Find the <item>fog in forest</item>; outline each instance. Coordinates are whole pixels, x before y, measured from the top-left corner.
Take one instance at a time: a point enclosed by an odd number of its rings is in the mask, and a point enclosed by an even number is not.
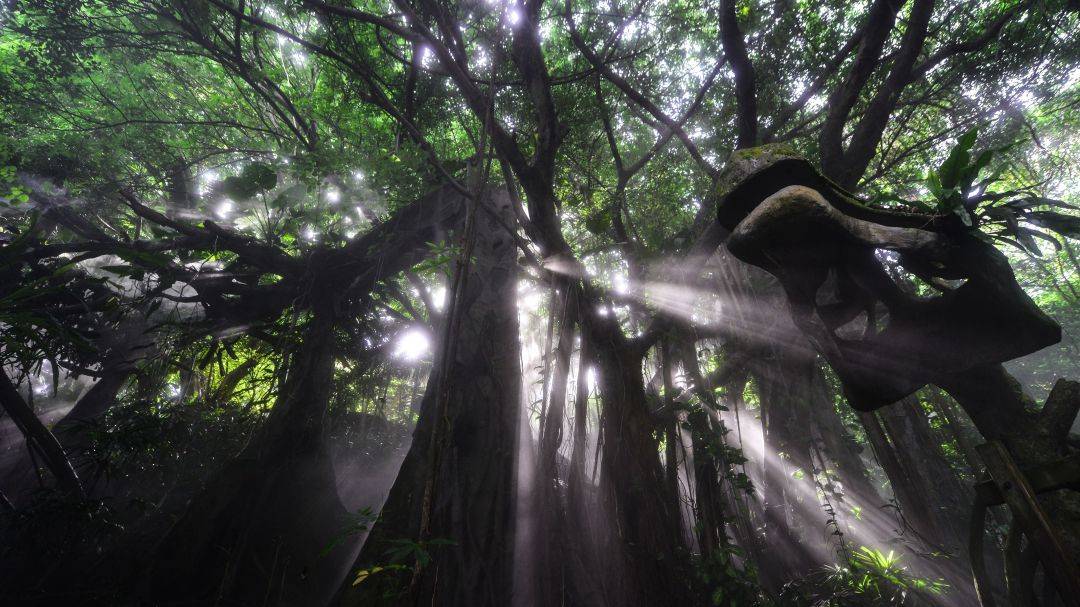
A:
[[[321,607],[398,606],[1068,607],[1080,604],[1080,3],[1071,0],[947,1],[635,0],[8,0],[0,3],[0,605]]]

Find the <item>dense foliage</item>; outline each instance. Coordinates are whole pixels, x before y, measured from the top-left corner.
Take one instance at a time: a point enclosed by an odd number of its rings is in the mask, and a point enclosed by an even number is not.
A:
[[[1080,6],[1067,0],[686,1],[392,0],[9,0],[0,8],[0,603],[116,605],[709,605],[876,605],[1071,604],[1033,531],[1004,506],[990,508],[982,554],[970,554],[970,510],[987,472],[978,445],[997,440],[1026,472],[1078,456],[1074,417],[1080,371],[1080,85]],[[723,215],[751,198],[753,177],[798,161],[860,218],[902,218],[859,234],[918,230],[977,257],[1001,279],[982,302],[956,296],[970,275],[921,270],[902,246],[870,246],[876,270],[904,298],[989,308],[1045,314],[1062,328],[1060,342],[1023,357],[934,376],[894,404],[869,411],[855,405],[850,377],[803,319],[791,284],[812,266],[751,263],[725,239],[749,224]],[[847,344],[886,330],[892,315],[841,278],[837,298],[863,298],[835,334]],[[1071,560],[1080,558],[1076,492],[1056,491],[1040,501]],[[987,570],[975,589],[971,561]]]

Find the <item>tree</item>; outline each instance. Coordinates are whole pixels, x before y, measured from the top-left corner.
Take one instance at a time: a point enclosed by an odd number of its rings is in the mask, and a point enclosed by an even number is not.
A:
[[[437,2],[36,0],[0,11],[2,253],[0,259],[5,407],[35,449],[7,459],[4,488],[19,512],[53,498],[42,486],[67,488],[57,503],[86,505],[127,496],[168,506],[148,515],[122,508],[155,549],[104,574],[102,601],[185,599],[301,603],[376,601],[454,604],[649,604],[754,601],[838,557],[848,563],[851,542],[882,543],[890,533],[875,479],[886,479],[904,515],[923,534],[956,534],[964,503],[943,509],[925,488],[957,474],[945,443],[910,395],[930,383],[953,395],[985,440],[1000,440],[1022,467],[1071,455],[1069,383],[1038,413],[1000,365],[1057,341],[1063,324],[1069,348],[1078,269],[1068,239],[1078,233],[1069,187],[1076,126],[1077,14],[1067,2],[936,3],[931,0],[804,3]],[[225,431],[221,451],[190,437],[179,442],[214,454],[179,494],[110,483],[124,419],[163,420],[174,414]],[[377,425],[416,430],[385,507],[351,518],[337,490],[349,482],[335,458],[396,451],[393,435],[368,432]],[[58,399],[61,371],[97,381],[51,431],[33,400],[42,382],[54,382],[46,407]],[[391,353],[404,338],[431,334],[436,344],[430,372]],[[1063,354],[1018,363],[1046,392],[1070,360]],[[1075,557],[1072,497],[1062,494],[1044,501]],[[358,408],[365,414],[363,439],[344,447],[333,441]],[[93,551],[73,547],[60,562],[76,567]],[[115,552],[133,532],[102,533]],[[118,473],[133,486],[147,465]],[[949,420],[958,448],[966,421]],[[778,548],[797,556],[788,563],[767,557]],[[49,475],[35,474],[41,452]]]

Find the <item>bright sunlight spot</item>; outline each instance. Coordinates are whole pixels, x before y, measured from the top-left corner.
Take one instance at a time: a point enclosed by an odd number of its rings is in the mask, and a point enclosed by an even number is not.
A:
[[[394,356],[408,361],[417,361],[430,351],[430,340],[426,332],[420,329],[410,329],[399,336],[395,345],[394,352]]]

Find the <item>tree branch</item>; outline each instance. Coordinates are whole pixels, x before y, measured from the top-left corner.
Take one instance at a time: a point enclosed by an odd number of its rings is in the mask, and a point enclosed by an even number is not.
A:
[[[743,34],[740,30],[734,0],[722,0],[720,4],[720,36],[725,55],[729,60],[734,74],[737,108],[737,149],[753,147],[758,143],[758,125],[755,70],[748,54]]]

